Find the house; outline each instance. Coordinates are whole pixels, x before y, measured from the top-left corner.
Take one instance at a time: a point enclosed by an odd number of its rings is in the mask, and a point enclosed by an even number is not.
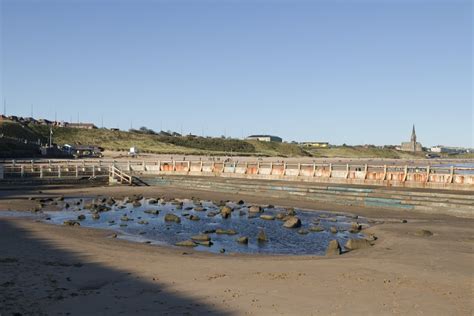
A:
[[[329,143],[327,142],[303,142],[298,144],[300,144],[300,146],[314,148],[329,148]]]
[[[69,123],[65,124],[65,127],[71,128],[86,129],[97,129],[97,127],[92,123]]]
[[[270,135],[251,135],[246,138],[248,140],[256,140],[264,142],[279,142],[281,143],[283,141],[281,137]]]

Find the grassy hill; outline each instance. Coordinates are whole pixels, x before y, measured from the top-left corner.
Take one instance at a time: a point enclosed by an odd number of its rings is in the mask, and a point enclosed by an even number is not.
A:
[[[89,129],[53,128],[53,142],[61,145],[65,144],[78,145],[97,145],[111,151],[127,151],[134,146],[144,153],[194,155],[227,155],[292,157],[339,158],[381,158],[402,159],[425,158],[424,153],[413,153],[401,152],[394,149],[384,149],[372,147],[352,146],[338,146],[327,148],[302,148],[295,144],[258,142],[260,141],[188,136],[182,137],[164,136],[135,132],[115,131],[104,129]],[[45,145],[48,141],[50,129],[46,126],[38,125],[24,126],[18,123],[3,120],[0,124],[0,151],[0,157],[15,157],[32,155],[38,151],[38,141]],[[473,158],[474,154],[462,154],[448,157],[457,158]]]
[[[115,131],[104,129],[95,129],[91,130],[55,127],[53,131],[53,142],[57,144],[84,145],[96,145],[112,151],[128,151],[130,147],[136,146],[141,152],[161,154],[216,155],[226,155],[230,154],[239,155],[274,156],[289,157],[308,156],[309,154],[296,145],[283,143],[264,143],[234,139],[213,138],[189,136],[181,137],[163,136],[121,131]],[[38,125],[32,125],[24,126],[18,123],[8,122],[0,122],[0,134],[20,140],[36,141],[40,140],[43,144],[48,142],[50,130],[48,126]]]

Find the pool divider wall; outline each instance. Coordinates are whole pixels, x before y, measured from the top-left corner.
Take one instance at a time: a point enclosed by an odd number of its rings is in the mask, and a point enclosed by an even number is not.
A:
[[[404,211],[409,211],[450,215],[469,218],[474,218],[474,195],[470,195],[465,192],[435,192],[404,189],[372,188],[361,188],[305,183],[297,183],[281,181],[263,181],[240,179],[177,176],[163,176],[161,177],[148,177],[144,180],[151,185],[162,186],[170,186],[183,189],[200,190],[227,193],[236,193],[273,198],[287,198],[336,204],[375,208],[381,208]]]

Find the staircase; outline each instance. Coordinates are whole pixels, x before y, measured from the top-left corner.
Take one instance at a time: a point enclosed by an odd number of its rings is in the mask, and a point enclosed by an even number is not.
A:
[[[109,184],[124,184],[134,186],[149,186],[148,184],[139,178],[140,177],[130,175],[126,173],[113,164],[109,168]]]

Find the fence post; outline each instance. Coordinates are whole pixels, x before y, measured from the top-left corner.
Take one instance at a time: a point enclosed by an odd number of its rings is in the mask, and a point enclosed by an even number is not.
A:
[[[313,163],[313,171],[312,176],[315,177],[316,175],[316,163]]]
[[[274,174],[273,173],[273,162],[271,162],[270,165],[270,175]]]
[[[92,176],[95,177],[95,165],[92,165]]]
[[[40,165],[40,178],[43,178],[43,165]]]
[[[287,163],[285,162],[284,161],[283,170],[283,176],[286,176]]]
[[[301,165],[302,164],[298,163],[298,171],[297,176],[300,176],[301,172]]]
[[[174,159],[172,162],[172,171],[175,171],[176,166],[176,162]]]
[[[24,176],[24,165],[21,165],[21,178],[25,177]]]
[[[408,171],[408,167],[406,164],[404,170],[404,174],[403,181],[401,182],[405,182],[407,179]]]
[[[329,166],[329,178],[333,177],[332,176],[332,171],[333,167],[332,169],[332,163],[330,163]]]
[[[34,162],[35,161],[31,160],[31,171],[33,174],[34,170]]]
[[[58,164],[58,178],[61,178],[61,166],[62,165]]]
[[[200,164],[200,171],[202,174],[203,170],[203,162],[201,159]]]
[[[188,172],[187,170],[188,174],[191,170],[191,166],[190,163],[191,163],[188,159],[187,165],[188,163]]]
[[[75,175],[77,179],[79,174],[78,164],[76,164],[75,167]]]
[[[450,179],[449,183],[453,183],[454,181],[454,166],[451,166],[450,171]]]
[[[429,182],[430,180],[430,175],[431,169],[430,171],[430,166],[428,165],[427,167],[426,182]]]
[[[257,162],[257,169],[256,174],[258,175],[260,172],[260,162]]]

